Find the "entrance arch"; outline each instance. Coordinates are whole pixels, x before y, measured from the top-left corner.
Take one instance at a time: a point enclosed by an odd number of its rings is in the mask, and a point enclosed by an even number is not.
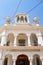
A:
[[[18,56],[16,61],[16,65],[30,65],[30,63],[27,56],[22,54],[23,55],[20,55]]]

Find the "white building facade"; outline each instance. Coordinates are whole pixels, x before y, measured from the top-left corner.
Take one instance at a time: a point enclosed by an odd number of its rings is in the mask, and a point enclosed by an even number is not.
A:
[[[34,25],[31,25],[30,22],[29,18],[30,18],[28,15],[24,14],[19,14],[17,15],[16,15],[15,19],[15,23],[14,24],[10,24],[10,18],[7,18],[6,20],[6,24],[2,27],[0,27],[0,64],[3,65],[27,65],[25,64],[30,65],[43,65],[43,27],[38,25],[40,24],[39,23],[37,17],[35,17],[33,21],[34,21]]]

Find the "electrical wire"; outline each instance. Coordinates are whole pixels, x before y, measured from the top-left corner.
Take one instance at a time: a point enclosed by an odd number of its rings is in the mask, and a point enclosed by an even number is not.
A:
[[[28,11],[25,13],[27,14],[39,6],[43,1],[43,0],[41,0],[41,1]],[[16,15],[17,12],[20,5],[22,1],[23,0],[20,0],[16,9],[12,17],[11,18],[15,17],[13,16]],[[5,19],[7,18],[2,18]]]
[[[23,0],[20,0],[16,9],[12,17],[14,17],[14,14],[15,16],[17,12],[20,5],[22,1]]]
[[[27,14],[39,6],[42,2],[42,0],[40,2],[28,11],[25,13]]]
[[[16,9],[12,17],[9,18],[13,18],[14,16],[14,14],[15,16],[17,12],[20,5],[22,1],[23,0],[20,0]],[[2,19],[7,19],[5,18],[4,18]],[[0,20],[1,20],[1,19],[0,18]]]

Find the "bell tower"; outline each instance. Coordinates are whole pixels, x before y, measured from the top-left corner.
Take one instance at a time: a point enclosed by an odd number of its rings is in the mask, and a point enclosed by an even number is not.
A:
[[[15,23],[18,24],[29,24],[29,16],[25,14],[18,14],[17,16],[16,14]]]

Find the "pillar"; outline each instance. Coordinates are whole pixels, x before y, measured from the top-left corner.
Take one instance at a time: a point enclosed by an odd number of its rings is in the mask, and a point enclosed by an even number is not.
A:
[[[30,23],[30,16],[27,16],[27,23],[31,24]]]
[[[43,46],[43,44],[42,35],[40,35],[42,34],[38,35],[38,44],[42,46]]]
[[[30,59],[30,65],[32,65],[32,59]]]
[[[14,59],[13,61],[13,65],[16,65],[16,60]]]
[[[0,59],[0,65],[3,65],[3,59]]]
[[[30,41],[30,35],[28,35],[28,46],[31,46]]]
[[[42,64],[39,65],[43,65],[43,59],[42,61],[41,59],[42,63]]]
[[[1,44],[2,47],[5,43],[6,45],[6,35],[2,35]]]
[[[15,36],[14,41],[14,46],[16,46],[16,40],[17,36]]]

